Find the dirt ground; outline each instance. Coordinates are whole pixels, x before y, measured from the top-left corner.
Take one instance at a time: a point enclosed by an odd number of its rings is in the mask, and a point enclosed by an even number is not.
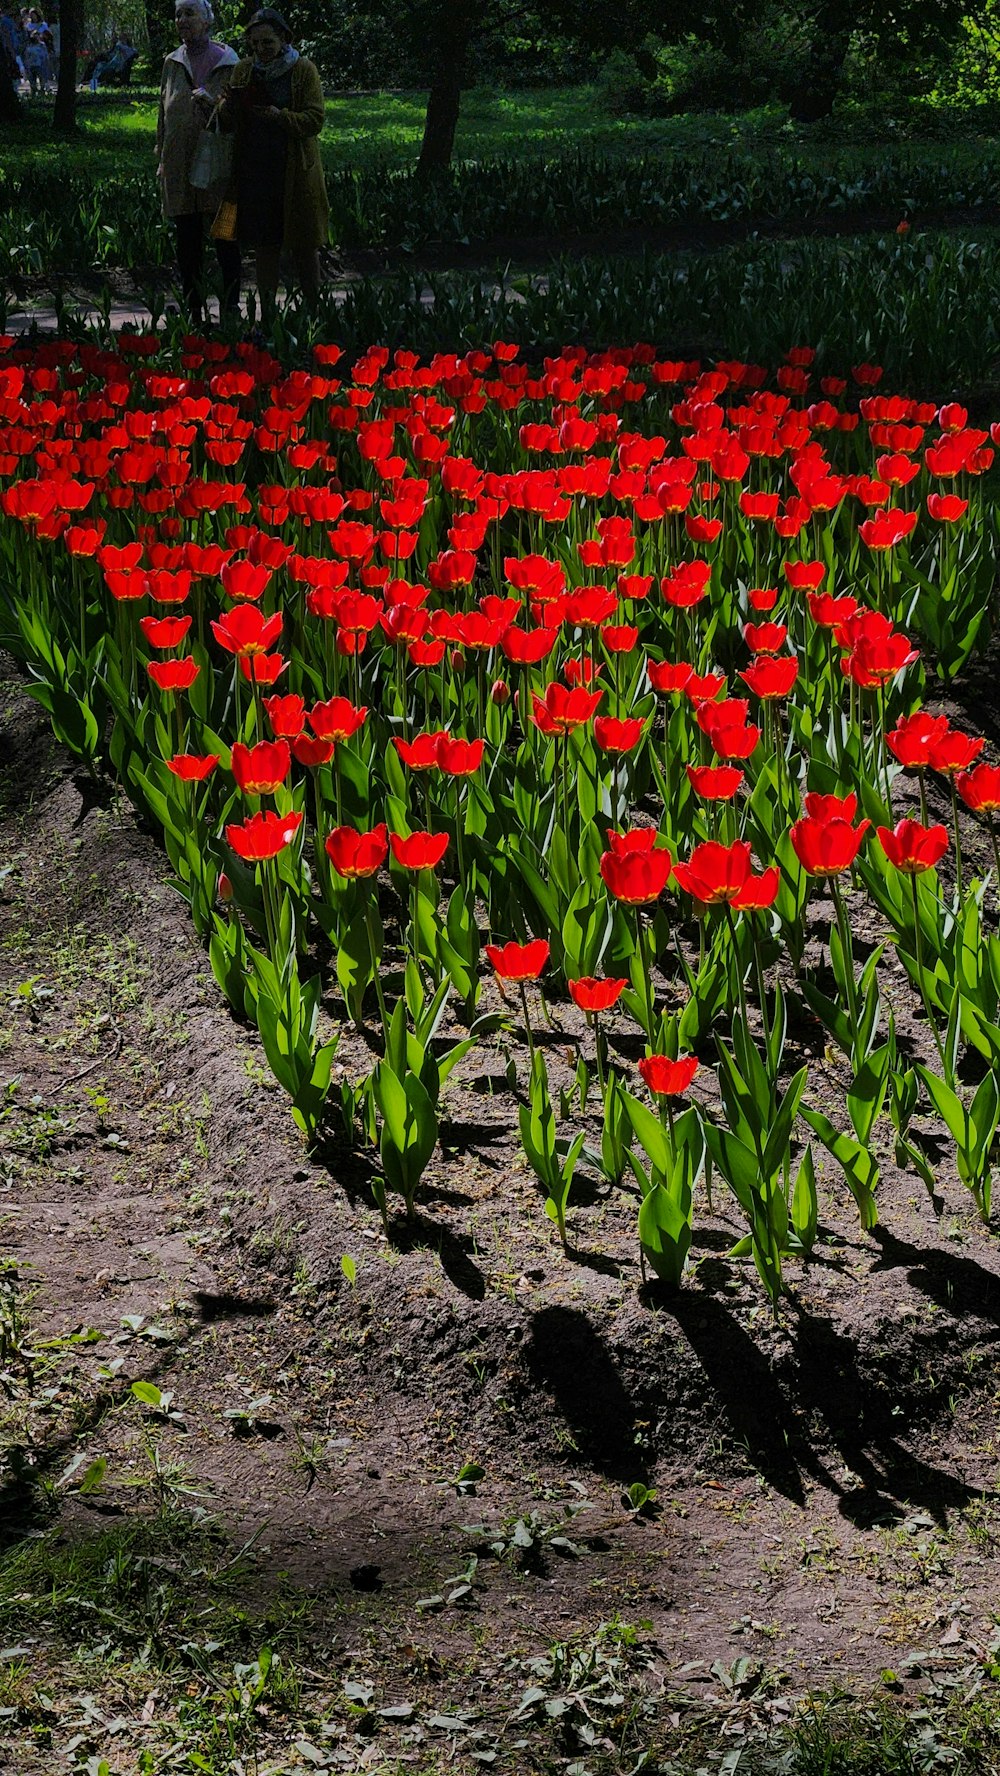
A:
[[[775,1324],[751,1269],[724,1256],[742,1230],[724,1203],[696,1229],[693,1272],[676,1298],[640,1286],[633,1196],[594,1184],[573,1202],[571,1253],[563,1255],[518,1147],[502,1037],[449,1085],[449,1125],[413,1230],[388,1243],[360,1161],[334,1138],[320,1161],[307,1157],[251,1033],[228,1016],[155,841],[110,784],[89,782],[60,751],[8,665],[0,684],[0,1245],[18,1325],[0,1319],[0,1548],[0,1727],[0,1767],[19,1771],[203,1769],[634,1769],[642,1747],[673,1756],[706,1731],[713,1770],[757,1726],[782,1722],[801,1695],[846,1686],[905,1697],[933,1685],[971,1694],[998,1667],[1000,1249],[943,1163],[937,1220],[920,1181],[897,1173],[879,1125],[881,1228],[865,1237],[832,1161],[821,1176],[822,1235],[809,1267],[790,1266],[793,1297]],[[219,1659],[243,1673],[267,1646],[296,1671],[296,1704],[279,1685],[241,1710],[254,1718],[253,1762],[238,1733],[219,1762],[187,1763],[195,1701],[220,1694]],[[150,1623],[150,1569],[160,1589],[182,1572],[191,1621]],[[122,1590],[121,1548],[144,1562],[143,1610]],[[553,1064],[568,1046],[562,1005],[542,1034]],[[164,1645],[185,1676],[172,1686],[156,1663]],[[656,1494],[639,1514],[624,1493],[636,1483]],[[44,1570],[49,1602],[17,1574]]]

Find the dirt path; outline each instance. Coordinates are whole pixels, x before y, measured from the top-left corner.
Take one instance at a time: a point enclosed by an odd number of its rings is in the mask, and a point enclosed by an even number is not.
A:
[[[632,1768],[637,1745],[681,1742],[690,1722],[712,1718],[712,1736],[783,1717],[796,1694],[893,1670],[903,1689],[980,1674],[996,1630],[1000,1254],[943,1173],[946,1213],[936,1224],[921,1189],[888,1169],[880,1237],[862,1241],[831,1175],[824,1177],[825,1236],[784,1324],[773,1327],[751,1275],[722,1256],[739,1229],[710,1223],[693,1280],[676,1302],[639,1295],[631,1202],[596,1190],[572,1214],[580,1252],[563,1257],[512,1145],[502,1055],[485,1056],[453,1087],[452,1129],[417,1230],[396,1250],[386,1243],[359,1162],[333,1142],[322,1166],[306,1158],[251,1036],[226,1014],[157,847],[109,786],[77,778],[9,669],[0,688],[0,1221],[37,1356],[31,1376],[15,1360],[0,1429],[0,1530],[10,1562],[31,1536],[53,1566],[110,1537],[160,1535],[176,1567],[179,1522],[205,1510],[214,1552],[184,1583],[198,1619],[161,1627],[166,1668],[232,1664],[275,1647],[300,1668],[297,1712],[279,1698],[257,1727],[273,1768],[377,1768],[444,1755],[473,1770],[495,1755],[523,1770],[586,1753],[585,1710],[546,1713],[545,1700],[567,1693],[566,1666],[533,1666],[552,1644],[590,1651],[593,1682],[635,1700],[620,1762],[590,1762],[592,1770]],[[66,1745],[132,1771],[138,1748],[177,1744],[188,1678],[132,1680],[147,1621],[132,1601],[96,1623],[55,1601],[26,1612],[24,1584],[0,1584],[0,1641],[23,1665],[6,1714],[0,1651],[0,1742],[24,1776],[65,1769]],[[652,1516],[630,1513],[621,1490],[637,1481],[657,1492]],[[100,1718],[81,1712],[79,1657],[97,1645],[83,1685]],[[604,1759],[612,1704],[591,1697]],[[306,1717],[324,1759],[296,1752]],[[133,1396],[135,1381],[161,1389],[160,1409]],[[88,1327],[98,1339],[37,1352]]]

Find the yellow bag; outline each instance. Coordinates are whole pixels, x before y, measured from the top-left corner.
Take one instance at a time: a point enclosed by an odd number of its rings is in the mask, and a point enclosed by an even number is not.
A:
[[[224,200],[220,205],[210,229],[210,234],[213,239],[225,241],[232,241],[236,239],[237,231],[237,206],[234,200]]]

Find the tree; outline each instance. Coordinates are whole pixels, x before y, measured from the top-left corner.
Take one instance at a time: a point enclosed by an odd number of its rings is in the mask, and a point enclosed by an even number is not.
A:
[[[76,131],[76,109],[78,66],[78,52],[81,45],[83,32],[83,0],[62,0],[60,11],[60,64],[53,118],[53,129],[58,134],[70,134]]]
[[[831,114],[842,84],[847,53],[855,35],[868,39],[883,64],[905,66],[918,51],[945,53],[961,31],[964,19],[978,11],[974,0],[910,0],[797,0],[797,11],[804,12],[810,26],[811,43],[805,76],[790,111],[798,121],[812,121]],[[980,0],[980,10],[989,0]]]

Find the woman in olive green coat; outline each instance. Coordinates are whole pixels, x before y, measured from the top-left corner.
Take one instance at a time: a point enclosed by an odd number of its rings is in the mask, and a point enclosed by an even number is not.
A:
[[[236,65],[226,90],[221,115],[223,128],[235,130],[234,173],[229,197],[236,205],[236,232],[241,245],[254,248],[256,262],[256,279],[263,309],[274,309],[282,250],[291,255],[306,298],[314,299],[319,284],[319,249],[328,239],[329,211],[318,141],[324,123],[325,105],[318,71],[312,62],[298,54],[291,45],[289,29],[280,14],[267,7],[254,14],[246,31],[249,56]]]

